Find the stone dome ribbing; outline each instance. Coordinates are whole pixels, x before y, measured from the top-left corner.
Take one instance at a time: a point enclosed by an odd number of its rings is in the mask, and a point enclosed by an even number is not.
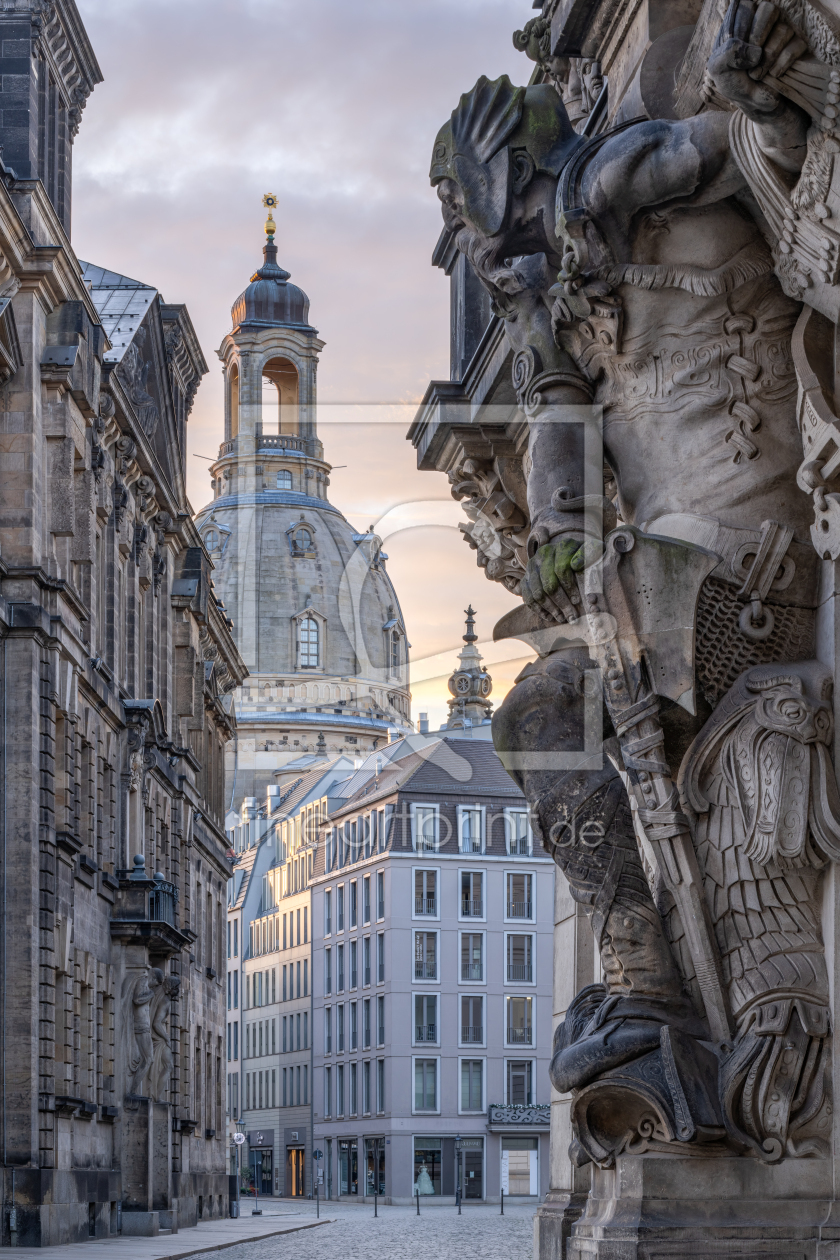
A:
[[[252,277],[249,285],[233,304],[231,311],[233,328],[250,325],[268,327],[288,326],[309,327],[309,297],[297,286],[288,282],[291,275],[277,264],[277,247],[270,241],[264,248],[265,263]]]

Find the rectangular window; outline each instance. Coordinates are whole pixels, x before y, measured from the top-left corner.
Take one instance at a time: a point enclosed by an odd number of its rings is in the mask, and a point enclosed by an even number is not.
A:
[[[328,936],[332,933],[332,891],[328,889],[325,893],[325,935]]]
[[[350,941],[350,988],[355,989],[358,985],[358,951],[357,940]]]
[[[480,1045],[484,1043],[483,1010],[483,1003],[484,999],[482,995],[461,995],[460,1002],[461,1024],[461,1043],[467,1045],[473,1044]]]
[[[363,1049],[369,1049],[371,1045],[371,1002],[369,998],[364,1000],[363,1009]]]
[[[308,907],[304,905],[303,912],[303,943],[308,944]]]
[[[237,1010],[239,1005],[238,980],[239,973],[237,969],[233,974],[233,1008]]]
[[[532,1064],[530,1060],[520,1061],[509,1060],[506,1066],[507,1105],[533,1105],[532,1082]]]
[[[533,983],[533,937],[529,935],[511,933],[507,937],[506,964],[506,982],[527,983]]]
[[[381,871],[377,873],[377,918],[381,920],[385,917],[385,903],[384,880],[384,872]]]
[[[529,997],[506,997],[506,1019],[507,1041],[509,1045],[533,1045],[532,1010],[533,999]]]
[[[344,989],[344,944],[339,944],[337,948],[337,982],[336,991],[341,993]]]
[[[308,1106],[308,1065],[304,1065],[303,1070],[303,1104]]]
[[[381,994],[377,999],[377,1044],[381,1046],[385,1044],[385,998]]]
[[[233,925],[233,956],[238,958],[238,920],[234,920]]]
[[[344,930],[344,885],[339,885],[337,889],[337,931],[340,932]]]
[[[363,982],[365,986],[371,985],[371,945],[370,936],[364,937],[363,948]]]
[[[232,985],[232,973],[229,971],[227,975],[227,1009],[231,1010]]]
[[[377,1061],[377,1112],[381,1113],[385,1111],[385,1061],[381,1059]]]
[[[298,1106],[301,1105],[301,1067],[296,1067],[295,1072],[296,1098],[296,1102]]]
[[[324,1025],[325,1037],[325,1054],[332,1054],[332,1007],[325,1007],[325,1021]]]
[[[343,1053],[345,1048],[344,1025],[344,1005],[340,1004],[337,1008],[337,1053]]]
[[[282,1024],[282,1049],[283,1053],[286,1053],[288,1048],[287,1037],[287,1017],[283,1017]]]
[[[415,1013],[414,1024],[414,1039],[416,1043],[430,1042],[436,1044],[438,1037],[437,1004],[438,1000],[437,995],[423,995],[417,994],[414,998]]]
[[[324,957],[325,961],[324,968],[324,989],[325,995],[330,995],[332,991],[332,951],[329,947],[325,949]]]
[[[331,1118],[332,1114],[331,1106],[332,1104],[332,1067],[325,1067],[324,1078],[324,1114],[325,1118]]]
[[[357,926],[358,904],[358,885],[356,879],[350,882],[350,901],[349,905],[350,921],[349,925],[351,930]]]
[[[483,958],[483,935],[479,933],[462,933],[461,940],[461,981],[483,981],[484,977]]]
[[[344,1079],[345,1069],[343,1064],[338,1066],[337,1071],[337,1083],[336,1116],[343,1117],[345,1113],[344,1098],[344,1087],[345,1081]]]
[[[437,932],[418,931],[414,933],[415,940],[414,957],[415,955],[414,972],[415,979],[429,979],[434,980],[438,979],[437,966]]]
[[[357,1096],[358,1082],[357,1064],[353,1063],[349,1065],[350,1077],[350,1115],[354,1117],[357,1113],[358,1094]]]
[[[353,1001],[350,1004],[350,1048],[351,1052],[358,1048],[358,1031],[357,1008],[357,1002]]]
[[[370,875],[364,877],[363,882],[363,924],[369,924],[371,919],[371,886]]]
[[[483,851],[483,809],[478,806],[459,806],[457,811],[458,815],[459,837],[459,848],[462,853],[479,853]]]
[[[436,805],[419,805],[411,804],[412,842],[416,852],[436,852],[438,847],[439,831],[439,811]]]
[[[308,996],[308,959],[303,959],[303,995],[304,997]]]
[[[272,1003],[275,1003],[277,999],[277,969],[272,967],[271,976],[271,991],[272,995],[271,999]]]
[[[297,1049],[300,1050],[301,1048],[301,1015],[297,1013],[296,1020],[296,1029],[297,1035],[296,1039],[297,1043]]]
[[[282,924],[282,947],[285,951],[287,947],[287,915],[283,913]]]
[[[308,1012],[303,1012],[303,1048],[308,1050]]]
[[[301,911],[299,908],[296,913],[296,941],[297,945],[300,945],[302,941],[301,932]]]
[[[282,999],[285,1003],[287,999],[287,965],[283,965],[282,972]],[[329,951],[327,951],[328,955]]]
[[[437,872],[433,870],[415,870],[414,874],[415,896],[415,915],[426,915],[437,916]]]
[[[282,1104],[285,1108],[288,1104],[287,1083],[287,1069],[283,1069],[282,1076]]]
[[[299,960],[296,965],[296,996],[301,998],[301,964]]]
[[[377,982],[382,983],[385,979],[385,938],[384,933],[377,934]]]
[[[484,872],[461,871],[460,903],[461,917],[484,918],[483,882],[484,878]]]
[[[465,1111],[483,1111],[483,1060],[476,1060],[462,1059],[461,1064],[461,1093],[460,1110]]]
[[[230,1063],[232,1056],[232,1026],[230,1022],[227,1023],[227,1059]]]
[[[437,1059],[416,1059],[414,1065],[414,1111],[437,1111]]]
[[[510,919],[531,919],[533,909],[532,890],[533,878],[531,874],[508,873],[506,877],[506,916]]]
[[[271,1076],[271,1106],[276,1107],[276,1092],[277,1084],[276,1075],[277,1077],[276,1069],[272,1069]]]
[[[363,1072],[363,1113],[368,1115],[371,1111],[371,1066],[370,1061],[364,1061],[362,1066]]]
[[[508,854],[513,855],[530,855],[532,848],[532,834],[528,811],[517,809],[505,809],[505,824]]]
[[[272,1053],[276,1053],[276,1019],[271,1019],[271,1033]]]
[[[238,1061],[239,1057],[239,1022],[235,1020],[233,1027],[233,1057],[234,1061]]]
[[[230,959],[231,958],[232,930],[230,921],[228,921],[227,926],[227,958]]]

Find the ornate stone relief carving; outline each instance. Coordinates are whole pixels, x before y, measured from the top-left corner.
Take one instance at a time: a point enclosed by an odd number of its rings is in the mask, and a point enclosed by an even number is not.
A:
[[[578,135],[577,88],[564,61],[551,55],[548,19],[534,19],[514,39],[551,81],[526,88],[481,78],[436,137],[431,172],[447,225],[504,319],[519,414],[496,431],[450,425],[460,455],[447,464],[453,494],[466,508],[465,534],[489,575],[519,589],[525,604],[498,628],[529,639],[540,651],[493,717],[495,745],[529,800],[536,829],[590,918],[605,980],[580,992],[556,1032],[551,1072],[556,1089],[573,1094],[574,1159],[608,1168],[623,1154],[746,1155],[767,1163],[827,1155],[831,1113],[829,987],[820,916],[826,867],[840,858],[840,798],[831,757],[833,677],[815,658],[818,559],[840,557],[840,427],[836,412],[835,326],[840,315],[839,42],[823,5],[734,2],[705,51],[715,107],[682,121],[636,121],[593,136]],[[584,751],[595,729],[600,768],[552,769],[532,754],[560,748]],[[606,495],[590,493],[583,433],[599,431],[610,485]],[[598,74],[592,66],[585,100],[591,110]]]

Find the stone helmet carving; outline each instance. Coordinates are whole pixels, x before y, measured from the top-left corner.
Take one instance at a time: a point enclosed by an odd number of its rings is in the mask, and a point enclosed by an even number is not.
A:
[[[439,131],[435,141],[429,180],[435,186],[446,178],[457,183],[463,194],[465,219],[484,236],[497,235],[504,228],[514,182],[514,154],[517,150],[529,155],[535,171],[556,177],[582,139],[573,130],[561,98],[553,86],[544,84],[525,88],[514,86],[506,74],[492,81],[481,75],[472,91],[463,95],[450,120]]]

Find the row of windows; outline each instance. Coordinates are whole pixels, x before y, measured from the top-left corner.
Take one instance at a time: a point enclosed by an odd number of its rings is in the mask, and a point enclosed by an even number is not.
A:
[[[385,1062],[381,1059],[324,1067],[324,1118],[342,1118],[373,1114],[374,1105],[377,1113],[385,1112]],[[441,1057],[416,1058],[412,1059],[412,1113],[436,1113],[440,1112]],[[456,1064],[459,1113],[486,1112],[486,1058],[459,1058]],[[508,1105],[533,1105],[534,1063],[527,1060],[505,1060],[505,1098]],[[375,1072],[376,1094],[372,1093]]]
[[[309,1101],[309,1069],[307,1064],[294,1067],[244,1073],[244,1088],[243,1111],[278,1106],[286,1107],[308,1105]]]
[[[244,1025],[245,1041],[243,1049],[243,1058],[259,1057],[280,1052],[285,1053],[309,1048],[309,1012],[305,1011],[294,1015],[256,1021]],[[227,1057],[229,1062],[239,1060],[239,1021],[230,1021],[227,1026]],[[278,1026],[280,1034],[279,1052],[278,1047]]]
[[[243,1009],[259,1007],[309,996],[309,959],[305,958],[295,963],[285,964],[280,968],[275,967],[268,969],[244,974],[243,987]],[[238,971],[228,972],[228,1010],[238,1009]]]
[[[362,940],[361,961],[359,956],[359,941],[351,940],[346,947],[344,943],[326,948],[324,952],[324,993],[329,996],[333,990],[333,951],[336,959],[335,976],[335,992],[342,992],[347,988],[351,989],[368,986],[372,983],[383,983],[385,979],[385,933],[378,933],[376,937],[376,949],[375,976],[372,967],[372,938],[366,935]],[[345,959],[348,965],[345,972]],[[361,974],[359,968],[361,962]]]
[[[370,998],[324,1007],[324,1055],[351,1053],[359,1049],[368,1049],[374,1044],[385,1045],[385,998],[379,995],[375,1000]],[[503,1030],[506,1046],[530,1046],[534,1044],[534,999],[529,995],[506,995],[504,999]],[[441,1044],[440,995],[415,993],[412,1029],[412,1044]],[[454,1030],[460,1045],[486,1045],[485,999],[483,995],[463,994],[459,998],[460,1021]]]
[[[340,1063],[335,1070],[335,1112],[333,1112],[333,1067],[327,1066],[324,1070],[324,1116],[329,1119],[334,1114],[338,1117],[373,1114],[374,1102],[376,1112],[382,1114],[385,1110],[385,1061],[380,1059],[375,1061],[375,1082],[376,1092],[375,1101],[372,1093],[374,1065],[371,1060],[345,1065]]]
[[[536,921],[535,880],[533,873],[521,872],[505,872],[503,915],[504,920],[519,920]],[[487,912],[485,890],[486,875],[484,871],[463,870],[457,873],[458,911],[459,918],[487,919]],[[413,917],[440,918],[440,899],[442,880],[440,868],[414,868],[414,894]]]
[[[372,915],[371,884],[371,877],[367,874],[362,881],[361,908],[359,904],[359,889],[357,880],[352,880],[347,887],[347,924],[351,930],[358,926],[360,910],[363,925],[370,924]],[[334,925],[336,932],[343,932],[345,928],[345,885],[341,884],[335,890],[335,921],[333,921],[333,890],[329,889],[325,891],[324,904],[324,933],[327,937],[332,934]],[[385,916],[384,872],[380,871],[376,873],[376,906],[377,918],[382,920]]]
[[[255,957],[267,953],[281,951],[309,942],[308,906],[296,911],[259,918],[251,922],[249,929],[249,957]]]
[[[442,816],[440,804],[411,803],[397,809],[394,805],[342,822],[326,832],[326,872],[337,869],[387,849],[411,846],[415,852],[437,852],[452,839],[452,826],[448,817]],[[500,812],[488,813],[485,806],[458,805],[456,809],[457,848],[463,854],[483,854],[503,829],[505,852],[511,856],[530,856],[534,847],[528,810],[524,808],[505,808]]]

